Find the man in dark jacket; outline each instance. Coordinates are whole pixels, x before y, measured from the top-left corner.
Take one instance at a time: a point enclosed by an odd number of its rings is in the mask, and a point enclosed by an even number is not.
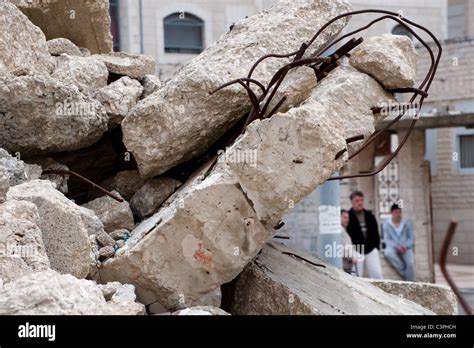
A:
[[[370,278],[379,279],[383,278],[378,249],[380,244],[380,238],[378,230],[378,224],[374,215],[369,211],[364,208],[364,196],[362,192],[357,191],[352,193],[350,197],[351,201],[352,207],[349,211],[349,224],[347,228],[347,231],[351,238],[354,245],[356,245],[359,249],[362,245],[365,254],[363,262],[364,276]]]

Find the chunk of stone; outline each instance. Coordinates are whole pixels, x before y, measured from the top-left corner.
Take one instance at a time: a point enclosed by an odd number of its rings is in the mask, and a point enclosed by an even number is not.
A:
[[[90,235],[94,235],[96,236],[102,233],[104,233],[104,226],[103,224],[96,214],[91,210],[84,207],[78,206],[77,207],[78,211],[80,215],[87,232],[90,237]]]
[[[49,53],[53,56],[59,56],[63,54],[66,54],[70,56],[82,56],[82,52],[73,42],[68,39],[64,38],[58,38],[47,41]]]
[[[123,122],[124,143],[129,151],[133,153],[142,176],[149,178],[163,173],[174,166],[202,153],[231,127],[251,106],[245,89],[237,85],[222,90],[212,95],[208,93],[233,79],[245,77],[254,63],[264,55],[272,53],[291,52],[299,49],[302,43],[311,39],[318,29],[335,16],[351,10],[349,3],[342,0],[333,1],[313,0],[294,1],[290,0],[277,0],[270,9],[242,20],[210,47],[184,67],[164,86],[153,94],[153,98],[147,98],[139,102]],[[281,60],[270,59],[256,70],[253,77],[267,84],[275,72],[284,64]],[[317,49],[340,32],[346,24],[347,18],[336,22],[321,34],[308,51]],[[255,92],[260,93],[256,87]]]
[[[99,259],[100,258],[99,251],[100,247],[97,241],[97,239],[95,235],[89,235],[89,240],[91,245],[90,262],[90,267],[89,272],[86,278],[89,279],[95,280],[99,280],[99,275],[98,270],[100,266],[101,263]]]
[[[228,172],[222,171],[214,173],[203,180],[202,176],[206,169],[202,169],[189,185],[176,194],[176,198],[152,217],[141,224],[132,232],[132,236],[123,248],[119,249],[115,257],[106,261],[100,270],[101,278],[105,281],[118,281],[135,285],[141,303],[157,302],[169,309],[189,307],[194,302],[223,284],[235,278],[242,269],[258,252],[272,234],[274,230],[267,230],[257,219],[249,201],[240,189],[237,180]]]
[[[143,87],[143,93],[141,97],[142,100],[155,92],[162,87],[162,83],[157,75],[146,75],[141,81],[141,83]]]
[[[119,311],[125,315],[141,315],[145,314],[145,307],[143,304],[135,302],[136,298],[135,291],[135,287],[130,284],[123,284],[118,283],[120,286],[117,287],[108,304],[113,306],[117,308],[117,311]]]
[[[104,226],[105,231],[110,233],[118,229],[125,229],[132,230],[135,226],[132,212],[127,201],[119,202],[108,196],[102,196],[82,206],[93,211],[97,215]],[[121,198],[119,192],[113,191],[114,194]]]
[[[52,72],[54,65],[53,60],[49,53],[45,37],[41,30],[36,26],[15,6],[7,2],[1,2],[0,7],[0,72],[4,71],[9,72],[15,75],[40,74],[48,74]]]
[[[99,249],[99,259],[100,261],[104,261],[108,259],[113,257],[115,254],[115,248],[112,246],[106,246]]]
[[[91,56],[104,62],[110,72],[119,75],[124,75],[134,79],[141,80],[147,75],[155,73],[156,63],[155,58],[149,55],[137,54],[133,54],[121,52],[113,52],[105,54]]]
[[[28,179],[29,180],[35,180],[40,179],[42,173],[42,169],[41,166],[34,164],[25,163],[25,175]]]
[[[162,204],[181,184],[179,181],[165,177],[156,177],[148,180],[143,187],[134,194],[130,202],[131,209],[135,214],[141,218],[149,217],[150,216],[157,211]]]
[[[91,56],[91,54],[90,50],[84,47],[79,47],[80,50],[83,57],[87,57]]]
[[[109,117],[109,129],[119,125],[132,108],[135,106],[143,91],[143,87],[139,82],[128,77],[125,76],[98,91],[95,97],[105,108]]]
[[[28,180],[26,173],[25,163],[15,157],[10,155],[6,150],[0,148],[0,165],[3,169],[4,174],[8,180],[10,186],[14,186],[22,183]]]
[[[415,84],[418,54],[411,39],[405,36],[385,34],[385,35],[371,37],[367,39],[352,52],[350,59],[350,64],[360,71],[364,72],[371,75],[382,84],[385,88],[390,89],[411,87]]]
[[[294,204],[309,194],[340,168],[347,156],[360,142],[355,144],[348,149],[345,139],[360,134],[366,137],[373,133],[375,124],[378,120],[374,116],[371,108],[394,99],[371,77],[352,68],[337,68],[318,84],[309,97],[303,104],[284,113],[279,113],[268,119],[260,120],[251,123],[244,134],[219,158],[220,162],[226,163],[237,176],[240,184],[256,211],[258,218],[271,226],[275,226],[287,210]],[[350,150],[337,159],[337,154],[346,149]]]
[[[97,59],[94,59],[90,57],[72,56],[65,54],[58,57],[55,57],[56,67],[52,75],[52,77],[66,84],[71,84],[77,86],[81,92],[85,93],[94,92],[97,90],[107,86],[108,77],[109,73],[104,63]]]
[[[222,298],[222,294],[220,286],[212,291],[205,295],[200,298],[192,303],[192,306],[206,306],[219,307],[221,306]]]
[[[265,117],[267,117],[271,111],[275,109],[283,98],[286,98],[284,102],[278,107],[277,112],[287,112],[290,108],[298,106],[304,101],[308,99],[316,85],[317,81],[314,69],[304,66],[292,70],[291,69],[275,93],[265,112]],[[266,99],[262,103],[262,107],[266,104],[273,90],[272,90]]]
[[[39,227],[39,219],[37,208],[33,203],[21,201],[10,200],[0,205],[0,279],[5,283],[17,278],[27,273],[44,270],[50,268],[50,263],[45,250],[41,231]]]
[[[23,1],[14,0],[17,4],[23,13],[25,13],[34,24],[40,27],[42,31],[46,36],[48,40],[56,38],[67,38],[79,46],[88,48],[92,53],[107,53],[112,51],[113,45],[113,38],[110,30],[111,24],[111,20],[109,12],[110,5],[108,0],[71,0]]]
[[[134,302],[124,301],[119,304],[112,302],[107,302],[101,290],[94,281],[78,279],[71,275],[64,275],[51,270],[46,270],[23,276],[0,287],[0,315],[119,315],[144,314],[144,306]]]
[[[121,283],[117,282],[109,282],[105,284],[98,284],[99,289],[101,290],[106,301],[110,301],[112,297],[122,285]]]
[[[248,265],[236,280],[230,313],[237,315],[406,315],[433,315],[433,312],[413,302],[387,293],[359,278],[350,275],[309,255],[304,255],[279,244],[269,243],[252,263]],[[296,257],[285,254],[283,252],[295,253],[312,263],[303,261]],[[321,264],[326,268],[316,266],[310,263]]]
[[[0,203],[2,203],[6,201],[6,195],[9,189],[10,185],[8,174],[6,168],[0,165]]]
[[[176,311],[170,315],[230,315],[230,314],[219,308],[214,307],[210,306],[195,306],[193,307],[187,308],[180,310]]]
[[[137,170],[127,170],[119,172],[114,176],[108,178],[100,183],[100,186],[110,191],[118,191],[125,200],[129,201],[136,192],[146,183],[146,179],[142,178]],[[104,195],[96,190],[91,190],[89,193],[89,198],[92,199],[97,198]]]
[[[90,261],[91,245],[88,236],[88,232],[84,223],[80,208],[55,189],[52,183],[48,181],[39,180],[35,180],[12,187],[7,194],[7,200],[13,199],[20,201],[27,201],[36,205],[40,219],[39,220],[39,226],[42,232],[42,236],[47,254],[51,264],[51,268],[62,273],[69,273],[79,278],[83,278],[87,276],[90,266]]]
[[[13,153],[18,152],[23,156],[74,150],[89,146],[98,141],[107,129],[108,116],[99,102],[80,93],[77,87],[66,85],[46,75],[16,77],[0,76],[0,146]]]
[[[119,249],[125,246],[125,240],[119,239],[121,240],[117,240],[115,245],[117,249]]]
[[[130,233],[128,230],[124,229],[118,229],[120,230],[116,230],[108,234],[115,240],[121,240],[119,239],[125,240],[129,238],[130,237]]]
[[[70,169],[65,165],[61,164],[49,157],[38,157],[34,158],[28,159],[29,164],[35,164],[40,166],[41,170],[40,175],[40,179],[44,180],[48,180],[52,182],[56,185],[56,189],[60,191],[61,193],[66,194],[68,193],[68,185],[69,175],[49,174],[42,174],[42,172],[47,171],[53,170],[60,171],[67,171]]]
[[[431,310],[439,315],[458,315],[458,306],[456,297],[453,291],[448,286],[437,284],[418,282],[413,282],[390,280],[386,280],[364,279],[364,280],[388,293],[392,294],[417,303],[422,306]]]
[[[114,246],[116,243],[114,239],[108,234],[104,231],[102,231],[102,233],[97,234],[96,237],[99,244],[99,245],[103,247],[108,246]]]

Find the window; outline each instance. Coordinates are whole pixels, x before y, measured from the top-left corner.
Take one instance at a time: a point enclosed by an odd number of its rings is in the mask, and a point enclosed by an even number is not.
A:
[[[460,167],[461,169],[470,168],[474,168],[474,134],[470,134],[472,135],[460,135],[459,137],[460,153]]]
[[[470,129],[462,128],[457,128],[454,130],[455,142],[455,164],[457,168],[458,173],[463,174],[474,174],[474,130]]]
[[[408,37],[411,39],[413,39],[413,36],[408,29],[401,25],[397,25],[393,28],[392,33],[394,35],[403,35]]]
[[[203,50],[203,32],[204,22],[197,16],[184,12],[182,13],[175,13],[168,16],[164,19],[165,53],[171,53],[200,54]]]
[[[448,9],[448,38],[452,39],[453,38],[461,38],[465,36],[465,11],[464,4],[449,4]]]

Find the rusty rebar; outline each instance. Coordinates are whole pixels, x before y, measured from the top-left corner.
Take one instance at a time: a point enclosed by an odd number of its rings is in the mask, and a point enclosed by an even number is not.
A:
[[[116,195],[97,184],[88,179],[81,175],[73,171],[67,170],[47,170],[42,172],[42,175],[49,175],[51,174],[56,175],[60,175],[64,176],[66,175],[70,175],[74,176],[88,184],[93,187],[99,190],[105,194],[119,202],[124,202],[124,200]]]
[[[288,240],[291,238],[288,236],[282,236],[276,235],[274,236],[273,237],[273,238],[277,239],[281,239]]]
[[[461,293],[459,289],[450,275],[448,271],[446,266],[448,249],[456,230],[458,223],[454,218],[450,223],[443,242],[440,253],[440,267],[443,274],[446,280],[459,300],[461,305],[466,313],[466,314],[471,315],[473,314],[472,308],[470,306],[467,301]]]
[[[296,258],[304,261],[314,266],[319,267],[325,268],[327,267],[323,264],[319,264],[311,261],[302,256],[292,252],[286,251],[282,251],[283,254],[296,257]]]
[[[441,42],[428,29],[401,16],[397,13],[384,10],[369,9],[349,12],[335,17],[322,26],[310,40],[301,44],[299,50],[286,54],[268,54],[257,60],[251,68],[246,78],[235,80],[218,88],[219,90],[233,83],[238,83],[242,85],[245,80],[252,107],[247,116],[240,134],[246,131],[247,126],[255,120],[265,117],[268,108],[285,78],[291,69],[305,65],[314,68],[318,80],[325,78],[331,71],[339,66],[341,57],[350,56],[350,51],[363,42],[363,37],[350,39],[328,57],[320,56],[333,46],[348,37],[356,34],[383,20],[389,19],[398,23],[409,31],[426,49],[430,56],[431,64],[421,84],[416,88],[409,88],[387,89],[390,93],[414,93],[409,102],[410,107],[415,105],[415,100],[419,97],[417,113],[405,136],[397,148],[382,164],[378,169],[372,172],[333,177],[328,180],[338,180],[348,178],[372,176],[378,173],[386,167],[400,151],[413,131],[420,111],[424,101],[428,96],[428,92],[438,67],[442,52]],[[318,50],[308,57],[304,57],[306,52],[324,30],[336,21],[346,17],[367,13],[382,14],[384,15],[375,19],[364,26],[354,30],[334,40]],[[269,58],[282,59],[289,59],[295,57],[292,61],[286,63],[275,73],[265,89],[262,83],[258,84],[263,93],[258,99],[250,89],[250,83],[259,82],[251,77],[260,63]],[[402,110],[392,121],[382,129],[377,131],[366,139],[362,146],[348,157],[349,160],[359,154],[404,116],[407,110]],[[430,46],[413,30],[411,26],[423,31],[435,42],[438,50],[436,58]],[[282,98],[266,117],[271,117],[283,103]],[[334,158],[339,159],[347,150],[347,148],[338,152]],[[363,139],[353,139],[349,138],[346,144]],[[373,108],[374,113],[380,112],[383,108]],[[233,141],[239,134],[228,141]],[[257,104],[265,101],[263,105]]]
[[[285,222],[281,221],[273,228],[276,230],[278,230],[282,228],[285,224]]]
[[[359,141],[364,139],[364,135],[358,135],[356,136],[350,137],[346,139],[345,138],[346,144],[354,143],[353,142]]]

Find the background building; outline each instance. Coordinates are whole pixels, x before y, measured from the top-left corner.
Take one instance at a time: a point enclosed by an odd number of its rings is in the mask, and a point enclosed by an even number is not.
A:
[[[149,54],[155,57],[158,63],[157,74],[164,80],[168,79],[179,66],[187,62],[218,39],[232,24],[245,17],[271,6],[272,0],[189,0],[185,1],[163,0],[115,0],[118,4],[118,14],[120,45],[120,50],[135,53]]]

